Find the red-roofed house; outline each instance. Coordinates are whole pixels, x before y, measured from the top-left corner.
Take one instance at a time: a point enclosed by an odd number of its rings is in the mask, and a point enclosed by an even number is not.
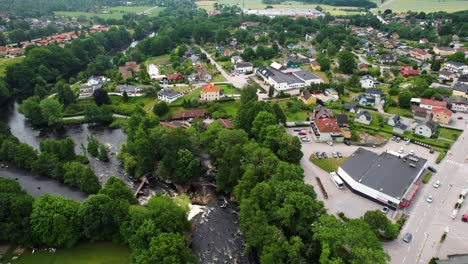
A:
[[[316,61],[315,60],[311,62],[311,66],[313,71],[320,71],[321,69],[321,68],[320,64]]]
[[[438,123],[447,124],[449,123],[452,115],[452,111],[446,108],[432,108],[432,120]]]
[[[400,66],[400,70],[401,74],[405,77],[414,76],[419,76],[420,74],[421,73],[417,70],[414,70],[412,66]]]
[[[201,92],[200,95],[200,100],[203,101],[215,101],[220,99],[221,95],[221,91],[219,87],[212,86],[214,85],[210,83],[209,83],[204,87],[203,87]]]
[[[134,61],[129,61],[131,62],[126,62],[125,66],[123,66],[119,67],[119,72],[121,72],[123,78],[126,78],[132,76],[132,71],[136,72],[140,71],[140,68],[138,64]]]
[[[420,107],[423,108],[431,110],[434,108],[447,108],[447,102],[439,101],[432,99],[421,99]]]
[[[411,56],[417,59],[422,60],[428,60],[432,59],[433,55],[421,49],[414,49],[412,50],[411,51]]]
[[[184,78],[182,74],[178,73],[174,73],[172,74],[167,74],[167,78],[168,82],[178,82],[184,80]]]
[[[194,118],[203,118],[205,117],[205,113],[203,109],[195,109],[193,110],[185,110],[179,113],[180,114],[175,114],[172,116],[172,120],[186,120]]]
[[[234,129],[234,126],[231,120],[229,119],[217,119],[216,122],[217,122],[224,126],[225,128],[230,129]]]
[[[311,125],[314,132],[319,141],[326,141],[335,140],[339,141],[343,139],[343,137],[341,133],[341,131],[335,119],[329,118],[324,118],[322,119],[317,119],[313,121]]]

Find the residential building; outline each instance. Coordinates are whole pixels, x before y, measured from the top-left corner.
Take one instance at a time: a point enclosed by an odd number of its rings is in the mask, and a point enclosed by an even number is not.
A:
[[[234,64],[234,70],[239,73],[248,73],[253,71],[253,64],[249,62],[238,62]]]
[[[468,99],[464,98],[463,99],[452,102],[451,106],[451,110],[454,111],[459,112],[468,113]]]
[[[363,75],[365,76],[362,76],[360,81],[361,87],[367,89],[374,88],[375,86],[375,78],[373,76],[367,75]]]
[[[455,53],[455,50],[453,48],[449,47],[434,47],[433,49],[435,54],[442,56],[447,56],[451,55]]]
[[[168,103],[170,103],[175,101],[179,98],[182,97],[182,94],[177,91],[168,88],[164,88],[157,93],[159,99]]]
[[[345,102],[344,106],[344,110],[348,112],[355,113],[356,111],[356,104],[351,103],[347,102]]]
[[[167,79],[169,83],[170,81],[170,83],[183,81],[184,79],[183,75],[179,73],[175,73],[171,74],[167,74]]]
[[[428,60],[432,59],[433,55],[421,49],[413,49],[411,52],[411,56],[417,59],[425,61]]]
[[[435,264],[463,264],[468,263],[468,254],[450,254],[452,255],[447,255],[447,258],[445,259],[437,259],[435,260]]]
[[[311,67],[313,71],[319,71],[321,70],[321,66],[320,66],[319,62],[318,62],[314,60],[315,61],[311,61]]]
[[[243,22],[240,27],[240,28],[245,30],[246,29],[249,27],[255,27],[259,25],[261,23],[259,22],[252,22],[246,21],[248,22]]]
[[[401,74],[405,77],[415,76],[419,76],[420,74],[421,73],[417,70],[414,70],[412,66],[400,66],[400,70]]]
[[[305,83],[305,86],[310,86],[311,84],[315,84],[324,83],[324,81],[319,77],[307,71],[294,71],[296,72],[292,72],[292,74],[301,80]]]
[[[400,134],[404,134],[408,126],[407,125],[400,121],[398,121],[393,128],[393,132]]]
[[[184,110],[177,114],[175,114],[172,116],[172,120],[190,120],[195,118],[199,118],[202,119],[205,117],[205,113],[203,109],[194,109],[192,110]]]
[[[93,95],[95,88],[94,90],[94,86],[90,85],[87,85],[79,87],[79,98],[83,98],[90,97]]]
[[[323,118],[321,119],[315,119],[311,124],[312,130],[313,130],[316,137],[319,141],[336,141],[340,142],[343,141],[343,137],[341,133],[341,131],[335,119],[327,118]]]
[[[201,92],[200,95],[200,100],[203,101],[216,101],[220,99],[221,97],[221,91],[219,87],[212,86],[214,85],[210,83],[209,83],[204,87],[203,87]]]
[[[143,95],[142,91],[146,88],[150,88],[152,87],[148,85],[144,86],[135,86],[124,84],[126,85],[117,85],[115,90],[118,94],[119,93],[123,94],[123,92],[126,92],[128,96],[134,97],[141,96]]]
[[[438,123],[445,124],[445,125],[449,124],[452,115],[452,111],[446,108],[432,108],[432,120]]]
[[[229,119],[218,119],[214,122],[218,122],[219,123],[223,126],[228,129],[234,129],[234,126],[231,120]]]
[[[243,60],[241,56],[234,55],[236,56],[232,56],[230,60],[231,60],[231,63],[235,64],[241,62],[243,62]]]
[[[414,105],[413,104],[412,109],[413,118],[420,121],[426,121],[428,118],[428,113],[427,109],[419,107],[419,106]]]
[[[324,119],[331,119],[333,116],[333,112],[329,109],[326,108],[321,105],[317,105],[314,109],[314,111],[311,117],[311,120]]]
[[[282,91],[286,91],[294,89],[299,89],[305,87],[305,82],[294,75],[286,74],[282,72],[271,67],[261,67],[256,70],[256,74],[264,79],[266,83],[274,87],[277,92]]]
[[[328,89],[325,89],[324,93],[328,98],[328,100],[334,101],[338,101],[339,99],[339,94],[335,89],[331,88],[326,88]]]
[[[447,102],[439,101],[432,99],[423,99],[425,98],[421,99],[421,102],[419,106],[426,109],[431,110],[434,108],[447,108]]]
[[[271,8],[267,9],[263,9],[255,10],[251,9],[247,10],[244,10],[244,13],[249,14],[251,14],[259,16],[266,16],[270,17],[285,16],[295,18],[299,17],[312,18],[322,17],[326,15],[325,14],[317,10],[313,9],[284,9]]]
[[[151,80],[161,81],[162,80],[168,77],[165,75],[161,75],[157,66],[153,64],[150,64],[148,67],[147,71],[149,75]]]
[[[364,72],[368,71],[368,65],[364,63],[359,63],[357,67],[359,71]]]
[[[131,62],[126,62],[125,66],[121,66],[119,67],[119,71],[122,75],[123,78],[127,78],[132,76],[132,72],[139,72],[140,70],[140,66],[134,61],[129,61]]]
[[[447,69],[443,69],[439,71],[439,79],[442,80],[452,80],[458,76],[453,72]]]
[[[106,77],[102,76],[91,76],[87,81],[86,85],[92,86],[96,85],[100,85],[104,84],[109,80]]]
[[[371,123],[372,117],[372,116],[368,111],[364,110],[365,111],[358,111],[354,118],[354,121],[359,123],[369,125]]]
[[[336,116],[336,120],[339,127],[349,127],[349,125],[348,118],[346,114],[337,114]]]
[[[457,80],[457,83],[468,84],[468,74],[462,74],[464,75],[460,75]]]
[[[400,117],[398,114],[394,114],[391,118],[388,119],[387,124],[393,127],[399,122],[401,118]]]
[[[463,97],[468,98],[468,84],[461,83],[457,82],[452,88],[452,95],[455,96],[459,96]]]
[[[427,138],[429,138],[434,135],[436,131],[437,123],[431,120],[427,121],[428,122],[418,124],[415,128],[414,133],[415,134],[423,136]]]
[[[465,67],[468,67],[464,64],[456,61],[448,61],[444,64],[444,68],[445,68],[451,71],[456,72],[462,73]]]
[[[379,61],[381,63],[392,63],[396,62],[396,57],[392,54],[384,54],[380,55],[378,62]]]
[[[391,151],[382,152],[380,155],[371,151],[359,147],[344,163],[339,166],[337,173],[351,191],[378,203],[389,207],[393,209],[404,208],[409,206],[417,191],[419,186],[418,180],[423,173],[427,164],[427,160],[418,156],[410,155],[402,156],[401,154]]]
[[[421,40],[420,38],[419,44],[428,44],[429,42],[430,41],[426,38],[422,38]]]
[[[316,103],[316,99],[309,90],[305,89],[302,93],[301,100],[302,102],[303,100],[304,104],[311,105],[309,104],[314,104]]]

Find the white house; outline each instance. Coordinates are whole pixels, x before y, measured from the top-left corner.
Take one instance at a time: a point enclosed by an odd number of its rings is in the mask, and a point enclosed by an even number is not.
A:
[[[404,134],[408,126],[402,122],[400,121],[399,121],[394,125],[393,130],[393,132],[400,134]]]
[[[162,80],[167,77],[165,76],[167,75],[161,75],[157,66],[153,64],[150,64],[148,67],[147,71],[149,75],[152,80]]]
[[[390,118],[388,119],[387,124],[394,127],[400,120],[400,116],[396,114],[395,114]]]
[[[88,86],[92,86],[106,83],[109,80],[106,77],[102,76],[91,76],[87,81],[86,85]]]
[[[468,113],[468,102],[453,102],[451,105],[451,110],[458,112],[461,112]]]
[[[375,81],[374,77],[373,77],[369,75],[366,75],[362,77],[360,81],[361,87],[367,89],[376,87],[375,86]]]
[[[234,70],[239,73],[245,73],[252,72],[253,70],[253,64],[249,62],[238,62],[234,64]]]
[[[431,120],[424,123],[422,123],[416,126],[415,131],[414,129],[414,134],[421,135],[427,138],[430,138],[435,133],[437,125],[437,123]]]
[[[368,125],[370,124],[372,119],[372,115],[367,111],[361,111],[363,112],[359,112],[355,115],[354,120],[356,122]]]
[[[271,67],[261,67],[256,70],[256,74],[261,77],[262,77],[265,82],[269,85],[273,86],[277,92],[282,91],[286,91],[295,89],[299,89],[305,87],[305,82],[297,77],[293,75],[286,74],[282,72]]]
[[[236,56],[232,56],[231,59],[231,63],[236,64],[242,62],[243,62],[243,61],[242,57],[235,55]]]
[[[159,99],[166,102],[170,103],[176,100],[181,97],[182,97],[182,94],[178,92],[168,88],[164,88],[157,93]]]

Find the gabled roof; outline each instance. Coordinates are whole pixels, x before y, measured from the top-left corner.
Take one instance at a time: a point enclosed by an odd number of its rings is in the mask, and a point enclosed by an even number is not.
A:
[[[427,110],[425,108],[417,107],[419,106],[414,106],[413,105],[412,110],[414,116],[423,117],[425,118],[427,115]]]
[[[451,116],[452,115],[452,111],[446,108],[432,108],[432,113],[436,114],[440,114],[442,113],[448,116]]]
[[[452,88],[453,90],[461,92],[468,93],[468,84],[460,83],[456,83]]]
[[[220,90],[220,88],[218,87],[213,86],[213,84],[212,83],[208,83],[203,89],[202,87],[202,91],[203,93],[212,92],[219,92]]]
[[[421,104],[428,105],[430,105],[434,107],[446,107],[447,105],[447,103],[445,102],[439,101],[432,99],[421,99]]]
[[[355,109],[356,109],[356,104],[351,103],[347,102],[345,102],[344,107],[344,109],[350,111],[348,110]]]
[[[397,114],[395,114],[390,118],[396,123],[400,120],[400,116]]]
[[[217,119],[216,122],[217,122],[224,126],[225,128],[230,129],[234,129],[234,126],[231,120],[229,119]]]
[[[334,116],[333,115],[332,111],[326,108],[321,105],[319,105],[314,108],[313,119],[315,119],[319,118],[323,116],[326,116],[326,118],[330,118]]]
[[[434,121],[432,120],[430,120],[426,122],[425,125],[430,129],[432,133],[434,133],[437,126],[437,123]]]
[[[362,116],[364,116],[367,121],[370,121],[372,118],[372,116],[369,112],[365,110],[366,111],[359,112],[361,113],[356,114],[355,119],[359,119]]]
[[[346,114],[337,114],[336,116],[336,120],[339,126],[340,124],[340,126],[346,123],[348,123],[348,118]]]
[[[371,95],[381,95],[382,93],[382,91],[378,89],[372,88],[368,89],[366,89],[364,93],[364,94]]]
[[[327,118],[325,118],[321,119],[313,120],[318,129],[320,133],[340,133],[340,129],[335,119]]]
[[[304,90],[303,93],[303,97],[305,100],[309,100],[309,99],[312,95],[312,93],[308,90]]]
[[[400,121],[399,121],[395,124],[394,128],[398,128],[404,131],[405,130],[406,130],[408,126],[402,122]]]

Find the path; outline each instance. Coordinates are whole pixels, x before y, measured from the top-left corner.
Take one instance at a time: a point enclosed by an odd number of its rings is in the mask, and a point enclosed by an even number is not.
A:
[[[247,78],[244,78],[240,76],[231,76],[225,72],[225,71],[212,57],[212,56],[201,47],[197,45],[197,46],[207,57],[210,61],[222,75],[226,80],[228,83],[232,83],[236,88],[240,89],[247,85]]]
[[[80,115],[76,116],[64,117],[63,120],[78,120],[83,119],[86,117],[83,115]],[[117,114],[113,114],[113,117],[118,118],[130,118],[130,116],[123,115]]]
[[[145,14],[148,12],[148,14],[151,14],[151,11],[157,8],[159,8],[159,6],[155,6],[153,7],[152,7],[148,9],[143,11],[144,12],[137,13],[138,15]]]

